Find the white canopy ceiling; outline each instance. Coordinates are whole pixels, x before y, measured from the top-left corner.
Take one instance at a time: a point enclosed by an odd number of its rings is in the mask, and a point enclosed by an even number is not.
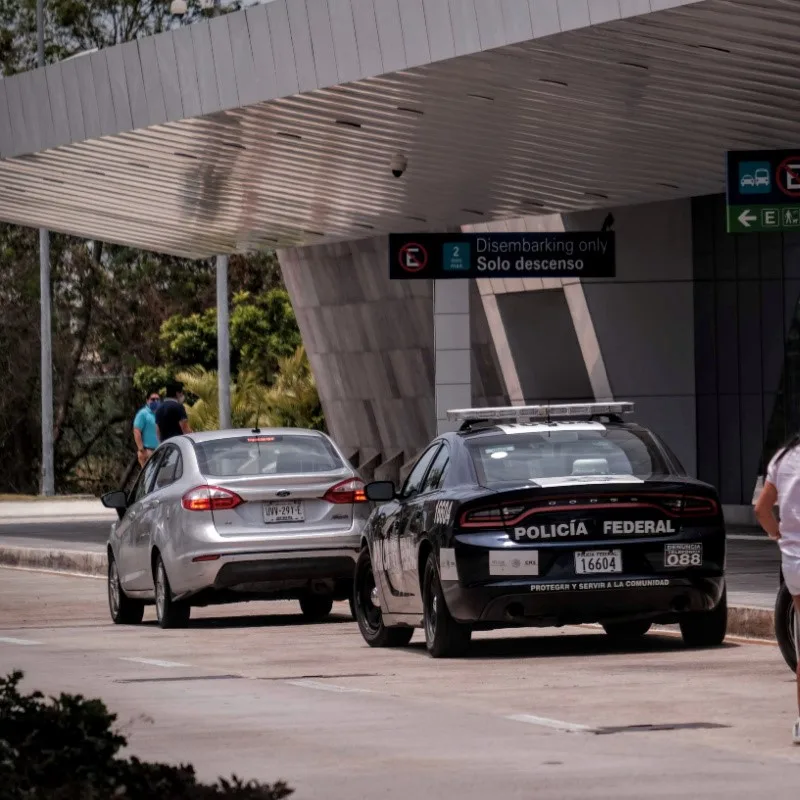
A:
[[[722,191],[725,150],[800,146],[800,3],[791,0],[401,0],[278,0],[265,5],[0,82],[0,219],[188,256],[357,238],[387,232],[444,227],[541,212],[565,212]],[[408,157],[407,172],[394,179],[389,164],[397,152]]]

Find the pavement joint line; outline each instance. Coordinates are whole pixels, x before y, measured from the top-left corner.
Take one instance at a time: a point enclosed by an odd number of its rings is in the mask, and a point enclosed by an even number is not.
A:
[[[726,538],[730,540],[751,541],[760,541],[758,542],[770,541],[766,534],[761,535],[755,534],[727,534]]]
[[[23,645],[41,645],[42,642],[33,640],[29,640],[13,637],[0,637],[0,643]]]
[[[383,694],[374,690],[354,687],[347,687],[334,684],[327,684],[316,681],[299,679],[301,680],[286,680],[285,682],[290,685],[324,691],[342,693]]]
[[[154,666],[165,668],[191,667],[192,665],[183,663],[156,659],[152,659],[137,657],[120,657],[120,660]]]
[[[593,728],[589,726],[526,714],[516,714],[503,717],[508,720],[518,722],[544,727],[571,733],[582,733],[593,732]]]

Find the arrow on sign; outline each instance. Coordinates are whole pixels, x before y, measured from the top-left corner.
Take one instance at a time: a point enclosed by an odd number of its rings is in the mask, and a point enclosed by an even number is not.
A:
[[[759,218],[755,215],[750,214],[750,209],[745,209],[742,213],[738,218],[738,220],[743,226],[748,228],[750,227],[750,223],[755,221]]]

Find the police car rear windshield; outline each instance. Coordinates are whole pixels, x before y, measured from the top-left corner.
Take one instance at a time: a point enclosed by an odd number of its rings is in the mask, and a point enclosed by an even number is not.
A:
[[[622,476],[631,476],[645,480],[656,474],[663,475],[674,472],[651,435],[642,429],[609,428],[589,423],[561,426],[503,426],[504,433],[485,435],[465,442],[477,470],[479,482],[483,485],[534,483],[557,479]]]
[[[238,438],[226,438],[195,443],[195,448],[201,473],[206,476],[223,477],[315,473],[336,471],[342,468],[343,463],[328,441],[321,436],[307,435],[282,435],[254,434]]]

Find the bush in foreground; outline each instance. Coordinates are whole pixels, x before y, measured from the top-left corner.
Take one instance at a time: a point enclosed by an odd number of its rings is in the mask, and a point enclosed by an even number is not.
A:
[[[25,695],[18,690],[23,673],[15,672],[0,681],[0,800],[168,800],[281,800],[293,793],[283,782],[272,785],[221,779],[213,785],[199,783],[191,765],[173,766],[120,757],[119,753],[128,741],[113,728],[117,716],[110,713],[102,701],[64,694],[57,698],[46,699],[39,691]]]

